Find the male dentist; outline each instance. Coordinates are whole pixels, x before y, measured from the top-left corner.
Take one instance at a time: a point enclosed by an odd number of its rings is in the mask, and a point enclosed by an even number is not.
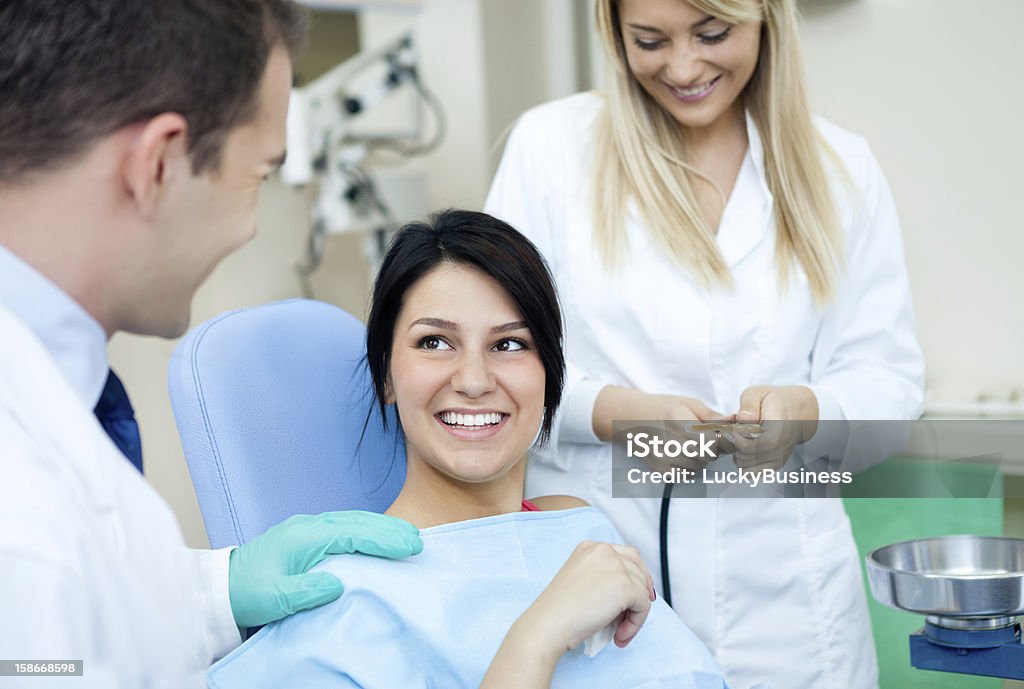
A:
[[[305,35],[305,14],[288,0],[5,0],[0,6],[0,667],[0,687],[65,685],[79,687],[204,686],[205,668],[240,642],[237,627],[259,625],[338,598],[343,585],[331,575],[305,572],[329,553],[360,552],[403,558],[422,549],[416,528],[400,520],[357,512],[293,518],[232,552],[187,549],[170,509],[131,464],[140,462],[137,427],[123,389],[108,367],[105,344],[116,330],[172,338],[187,330],[192,295],[221,259],[253,236],[260,183],[283,161],[292,56]],[[82,677],[59,679],[26,676],[49,662],[81,660]]]

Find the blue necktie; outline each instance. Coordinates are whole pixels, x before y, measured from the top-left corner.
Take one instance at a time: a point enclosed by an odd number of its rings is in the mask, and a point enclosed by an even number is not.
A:
[[[99,401],[96,406],[94,412],[101,425],[113,442],[131,463],[142,473],[143,468],[142,463],[141,441],[138,426],[134,416],[134,412],[124,387],[114,372],[110,370]]]

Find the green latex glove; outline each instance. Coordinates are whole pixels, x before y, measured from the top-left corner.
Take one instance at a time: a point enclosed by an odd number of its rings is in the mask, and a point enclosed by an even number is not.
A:
[[[329,555],[359,552],[380,557],[402,558],[422,552],[422,545],[418,530],[406,521],[394,517],[363,511],[326,512],[319,515],[295,515],[272,527],[265,533],[231,552],[229,563],[229,596],[235,622],[240,627],[260,626],[303,610],[319,606],[337,599],[343,592],[343,585],[336,577],[326,572],[306,572]]]

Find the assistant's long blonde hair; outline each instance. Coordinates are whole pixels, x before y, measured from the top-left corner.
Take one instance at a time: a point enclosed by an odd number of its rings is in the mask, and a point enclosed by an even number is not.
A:
[[[618,0],[597,0],[597,26],[606,50],[606,104],[597,120],[591,194],[597,246],[608,268],[614,269],[624,248],[627,205],[632,198],[653,239],[662,245],[705,286],[732,285],[732,276],[715,242],[715,231],[700,212],[692,184],[693,176],[707,178],[687,163],[686,132],[676,120],[645,92],[629,70],[619,19]],[[839,159],[812,124],[804,87],[795,0],[688,0],[696,9],[733,24],[749,21],[761,22],[761,45],[757,66],[742,96],[763,141],[767,185],[773,196],[779,285],[785,289],[794,258],[804,268],[815,301],[821,305],[831,298],[842,257],[842,235],[823,156],[843,172]]]

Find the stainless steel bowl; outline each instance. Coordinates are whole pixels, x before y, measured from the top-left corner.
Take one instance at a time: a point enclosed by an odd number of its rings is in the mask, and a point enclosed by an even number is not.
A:
[[[889,607],[930,616],[929,621],[946,626],[956,626],[959,621],[983,618],[1000,618],[1024,614],[1024,540],[1011,538],[972,536],[949,536],[892,544],[875,550],[867,556],[866,561],[870,588],[876,600]]]

